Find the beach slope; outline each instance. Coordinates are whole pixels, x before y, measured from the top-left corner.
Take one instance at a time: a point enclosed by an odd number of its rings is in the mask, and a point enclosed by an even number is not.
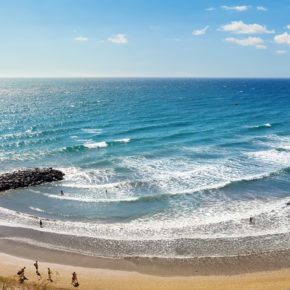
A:
[[[236,275],[218,275],[182,277],[180,276],[169,276],[165,277],[142,274],[135,272],[88,268],[76,266],[70,266],[58,264],[39,262],[39,270],[42,275],[40,279],[36,274],[33,266],[34,260],[20,258],[5,254],[0,254],[0,271],[1,281],[3,281],[3,277],[9,278],[13,285],[20,287],[39,284],[48,286],[48,289],[75,289],[71,284],[71,275],[73,271],[77,272],[78,278],[80,285],[79,289],[126,289],[131,290],[144,289],[162,289],[166,290],[175,289],[261,289],[265,290],[270,289],[282,290],[290,289],[290,268],[274,271],[262,272],[258,272]],[[28,279],[23,286],[17,282],[17,271],[24,266],[27,267],[25,272]],[[47,277],[47,269],[49,266],[53,272],[53,283],[46,281]],[[3,282],[0,282],[0,286],[3,287]]]

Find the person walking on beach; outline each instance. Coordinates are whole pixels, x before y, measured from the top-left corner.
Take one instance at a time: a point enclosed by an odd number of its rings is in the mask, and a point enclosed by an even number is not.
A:
[[[20,281],[22,283],[25,281],[23,280],[28,280],[25,276],[25,272],[24,274],[26,267],[24,267],[19,271],[18,271],[17,275],[19,275]]]
[[[47,280],[51,282],[53,282],[52,277],[52,275],[51,277],[52,273],[49,267],[48,270],[48,279]]]
[[[40,228],[44,227],[43,226],[43,223],[41,219],[40,220],[39,225],[40,223]]]
[[[72,284],[74,287],[78,287],[79,285],[77,278],[77,276],[76,272],[73,272],[72,275]]]
[[[27,267],[23,267],[22,269],[17,272],[17,275],[22,276],[20,275],[24,274],[24,272],[26,268]]]
[[[36,269],[36,273],[39,277],[40,275],[40,274],[38,270],[38,261],[35,261],[34,266]]]

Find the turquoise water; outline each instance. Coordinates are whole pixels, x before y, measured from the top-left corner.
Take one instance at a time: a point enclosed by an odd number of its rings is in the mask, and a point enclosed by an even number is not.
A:
[[[1,79],[0,84],[0,172],[8,172],[27,167],[52,167],[60,169],[66,174],[65,181],[6,192],[0,196],[0,226],[70,236],[72,240],[79,237],[101,241],[127,241],[134,249],[146,241],[155,241],[162,244],[154,250],[144,246],[136,252],[124,251],[136,254],[166,255],[167,250],[172,255],[182,255],[181,246],[176,246],[177,240],[186,239],[186,248],[191,242],[221,239],[226,242],[246,238],[256,239],[268,238],[267,249],[289,247],[287,240],[280,245],[277,241],[277,235],[287,236],[290,231],[290,207],[286,205],[290,200],[290,80],[252,79]],[[45,229],[39,229],[37,217],[44,218]],[[83,249],[73,241],[68,247]],[[250,226],[248,220],[251,215],[256,222]],[[215,247],[210,246],[209,254],[216,254]],[[65,196],[60,196],[60,190],[64,190]],[[170,250],[165,247],[170,243]],[[18,239],[24,238],[19,234]]]

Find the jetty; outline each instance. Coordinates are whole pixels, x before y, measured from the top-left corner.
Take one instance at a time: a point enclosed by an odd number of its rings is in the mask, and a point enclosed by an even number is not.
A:
[[[21,187],[25,187],[39,185],[43,183],[51,182],[56,181],[62,180],[65,174],[58,170],[51,168],[36,168],[32,169],[28,169],[15,171],[11,173],[7,173],[0,175],[0,191],[3,191],[11,189],[15,189]]]

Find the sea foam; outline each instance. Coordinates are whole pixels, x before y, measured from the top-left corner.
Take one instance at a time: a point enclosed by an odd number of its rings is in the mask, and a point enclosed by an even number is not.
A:
[[[108,144],[107,143],[103,141],[104,142],[88,142],[84,144],[84,146],[91,149],[98,148],[104,148],[108,146]]]
[[[125,138],[123,139],[119,139],[113,141],[115,142],[122,142],[126,143],[130,142],[130,138]]]

